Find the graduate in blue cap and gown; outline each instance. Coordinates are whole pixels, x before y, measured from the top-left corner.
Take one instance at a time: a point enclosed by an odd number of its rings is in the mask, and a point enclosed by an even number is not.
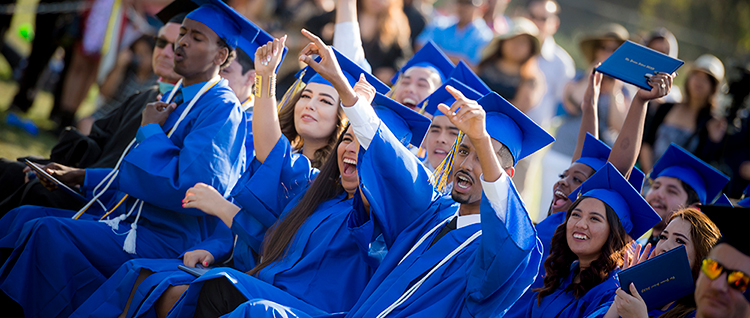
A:
[[[649,175],[650,186],[645,195],[645,199],[664,220],[668,220],[673,213],[683,208],[701,204],[705,205],[710,204],[720,196],[724,187],[729,181],[728,177],[707,163],[675,144],[671,144],[662,156],[655,164]],[[650,243],[652,247],[658,242],[660,233],[666,226],[664,221],[656,225],[644,239],[643,245]]]
[[[603,317],[614,299],[615,292],[619,286],[615,275],[622,263],[624,251],[632,241],[632,237],[638,237],[660,221],[659,217],[640,195],[639,191],[630,184],[610,162],[599,170],[570,195],[573,204],[566,214],[566,222],[557,228],[551,243],[551,254],[545,262],[546,274],[543,287],[539,290],[534,291],[534,296],[524,304],[518,303],[505,317]]]
[[[430,41],[412,56],[391,79],[391,83],[394,83],[391,92],[387,95],[398,102],[429,117],[431,116],[420,111],[419,104],[445,82],[453,70],[455,65],[450,60],[434,43]]]
[[[244,30],[242,25],[246,20],[218,0],[204,5],[186,17],[181,29],[182,36],[175,51],[175,71],[183,76],[182,82],[160,102],[149,104],[144,111],[142,123],[132,147],[122,159],[118,169],[88,169],[79,172],[83,190],[97,190],[97,195],[85,208],[99,209],[94,203],[102,193],[116,193],[112,198],[122,203],[108,205],[117,217],[99,223],[88,217],[81,219],[50,217],[41,218],[25,223],[13,252],[0,271],[0,286],[7,295],[22,305],[27,317],[66,317],[79,305],[124,262],[135,257],[165,258],[176,257],[191,247],[197,246],[216,231],[223,231],[225,239],[200,248],[217,251],[228,251],[232,243],[231,232],[219,219],[194,209],[185,209],[179,204],[185,190],[197,182],[209,183],[227,195],[245,166],[245,124],[236,96],[218,75],[221,66],[226,64],[240,37],[255,38],[258,30]],[[26,208],[25,213],[33,213],[34,208]]]
[[[187,284],[196,278],[192,275],[180,270],[176,267],[181,264],[192,267],[199,263],[205,266],[218,262],[223,262],[232,251],[221,251],[216,255],[224,255],[223,259],[214,257],[213,252],[196,247],[191,249],[178,259],[134,259],[125,263],[90,297],[72,313],[71,317],[91,316],[96,317],[116,316],[123,311],[129,311],[128,316],[141,316],[152,311],[154,303],[168,286]],[[247,76],[253,75],[252,81],[254,81],[254,71],[250,74],[240,74],[242,68],[254,69],[255,50],[274,38],[260,28],[259,33],[253,43],[241,38],[236,49],[237,57],[232,63],[239,64],[231,70],[237,73],[228,75],[229,85],[238,94],[246,90]],[[252,252],[245,241],[238,240],[235,245],[235,250],[232,256],[235,265],[244,270],[249,270],[255,263]],[[253,158],[254,148],[251,129],[252,121],[252,108],[244,109],[251,101],[250,92],[241,104],[248,127],[246,139],[246,149],[248,158]],[[160,13],[183,10],[191,10],[198,7],[195,3],[188,1],[175,1],[163,9]],[[248,159],[248,168],[242,175],[251,175],[260,164]],[[209,237],[202,245],[211,244],[211,240],[223,240],[224,236]],[[282,60],[288,50],[284,48]],[[220,74],[226,76],[225,68]],[[132,295],[130,289],[137,288]],[[235,194],[228,199],[233,200]],[[139,306],[129,306],[133,303]],[[258,27],[250,22],[254,28]],[[219,225],[225,227],[224,222]]]
[[[172,310],[170,316],[178,317],[197,316],[214,316],[229,312],[245,300],[257,297],[270,299],[300,308],[311,314],[345,311],[352,306],[374,271],[371,263],[365,260],[346,226],[346,218],[360,198],[355,192],[357,188],[356,158],[359,147],[349,130],[343,135],[316,178],[305,193],[294,198],[284,209],[279,220],[266,235],[262,243],[261,262],[246,274],[226,268],[213,269],[192,283],[182,298]],[[391,112],[395,111],[412,116],[401,120],[402,140],[408,143],[414,138],[421,140],[429,123],[428,119],[379,94],[380,111]],[[372,81],[376,80],[342,55],[335,51],[345,78],[345,88],[337,87],[337,92],[345,89],[352,90],[355,78],[362,76]],[[203,299],[208,296],[221,297],[221,305],[194,308],[199,295]],[[306,76],[322,78],[312,69],[306,69]],[[256,105],[256,117],[261,111],[262,96]],[[276,50],[274,41],[274,48],[266,49],[262,56]],[[387,87],[377,82],[382,91],[387,91]],[[186,199],[190,205],[193,199],[189,193]],[[232,301],[235,297],[241,300],[232,306]],[[270,160],[270,154],[263,163]],[[269,199],[277,200],[275,195]]]

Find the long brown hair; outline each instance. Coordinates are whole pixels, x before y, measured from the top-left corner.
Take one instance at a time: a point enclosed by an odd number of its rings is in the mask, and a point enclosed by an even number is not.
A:
[[[680,218],[691,224],[690,234],[692,239],[695,258],[691,269],[694,280],[697,280],[700,270],[702,260],[707,257],[711,249],[721,236],[719,229],[705,214],[694,208],[686,208],[675,213],[671,216],[668,223],[675,219]],[[671,309],[660,316],[660,318],[681,318],[692,312],[696,307],[694,293],[691,293],[677,300],[677,304]]]
[[[608,279],[612,271],[623,263],[624,253],[628,243],[632,240],[625,231],[616,213],[610,206],[603,202],[605,207],[607,220],[609,225],[609,234],[598,258],[591,263],[589,267],[582,269],[578,267],[580,282],[571,284],[565,289],[572,292],[576,298],[581,297],[592,288]],[[566,213],[566,222],[558,226],[552,238],[550,247],[551,253],[544,263],[546,274],[543,287],[535,290],[539,292],[537,297],[539,303],[546,296],[551,294],[560,287],[561,283],[570,273],[571,264],[579,258],[567,245],[567,236],[566,224],[572,212],[581,201],[590,197],[581,197],[573,203]]]
[[[247,272],[250,275],[256,275],[261,270],[279,260],[285,256],[289,245],[299,229],[306,220],[313,214],[320,204],[333,198],[340,194],[344,191],[340,181],[340,173],[338,163],[337,152],[332,150],[329,154],[321,168],[320,172],[298,203],[290,210],[284,218],[278,220],[272,227],[268,229],[263,241],[260,261],[257,266]],[[337,148],[342,141],[345,134],[341,134],[336,143]]]
[[[387,8],[377,15],[378,42],[382,49],[386,50],[395,45],[407,51],[410,47],[410,36],[411,32],[408,20],[403,10],[404,5],[402,0],[388,0],[389,4]],[[364,11],[362,2],[367,0],[359,0],[357,3],[357,9],[360,14]]]
[[[531,46],[530,53],[522,62],[520,68],[520,75],[522,79],[526,80],[535,78],[539,70],[538,69],[534,52],[536,52],[536,42],[531,38],[531,35],[525,34],[520,34],[517,36],[525,36]],[[507,39],[503,39],[498,42],[496,51],[482,60],[480,62],[477,66],[478,70],[495,63],[503,58],[502,49]]]
[[[302,88],[292,96],[287,104],[279,112],[279,123],[283,134],[289,141],[293,149],[297,150],[301,150],[304,145],[304,140],[296,131],[294,111],[304,89]],[[315,151],[313,158],[309,158],[312,167],[320,168],[325,160],[332,151],[336,141],[343,132],[345,127],[345,116],[341,108],[337,106],[337,119],[336,126],[333,132],[329,137],[325,146]],[[338,105],[339,101],[338,97],[334,105]]]

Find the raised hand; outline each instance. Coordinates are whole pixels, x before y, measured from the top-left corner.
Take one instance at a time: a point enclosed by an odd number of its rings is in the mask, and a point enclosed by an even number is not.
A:
[[[186,252],[183,257],[183,262],[185,266],[192,267],[196,267],[197,264],[201,264],[203,267],[207,267],[214,263],[215,260],[213,255],[209,251],[201,249],[197,249],[192,251]]]
[[[356,94],[366,99],[369,105],[371,104],[376,94],[376,90],[369,82],[368,83],[364,74],[360,74],[360,77],[358,81],[354,86],[353,89]]]
[[[438,109],[445,114],[452,123],[468,137],[473,140],[478,140],[484,137],[488,136],[485,120],[486,114],[483,108],[475,101],[467,98],[458,90],[449,85],[445,89],[457,100],[450,106],[446,105],[442,103],[438,105]]]
[[[626,250],[625,255],[624,263],[622,269],[623,270],[636,265],[654,256],[654,251],[651,251],[651,243],[647,243],[645,247],[641,251],[641,245],[636,243],[634,250],[630,249]]]
[[[256,50],[255,55],[255,66],[256,74],[263,76],[269,76],[275,74],[277,68],[281,61],[283,55],[283,51],[287,37],[286,35],[280,38],[276,38],[272,41],[270,41]]]
[[[593,71],[589,76],[588,85],[584,93],[581,107],[592,106],[596,106],[597,104],[601,89],[603,74],[595,71]]]
[[[172,111],[177,107],[177,103],[172,103],[168,104],[160,101],[156,102],[150,103],[149,102],[142,112],[141,127],[152,123],[156,123],[163,126],[167,118]]]
[[[673,79],[675,74],[658,73],[655,75],[651,76],[649,80],[649,84],[652,88],[650,91],[639,89],[635,97],[640,99],[643,101],[647,101],[659,98],[667,95],[671,89],[673,83]]]
[[[337,91],[344,106],[351,106],[355,104],[357,100],[357,96],[350,86],[339,65],[334,52],[332,48],[328,46],[318,37],[307,30],[303,29],[301,33],[311,41],[301,52],[299,60],[307,64],[321,76],[330,82]],[[321,59],[318,63],[313,59],[312,55],[319,55]]]

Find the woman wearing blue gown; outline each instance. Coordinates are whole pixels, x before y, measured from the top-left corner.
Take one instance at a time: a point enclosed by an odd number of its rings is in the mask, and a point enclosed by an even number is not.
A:
[[[604,315],[613,301],[616,291],[619,286],[615,275],[623,263],[625,249],[632,241],[632,237],[638,237],[661,220],[650,206],[614,167],[609,163],[598,171],[569,196],[573,202],[566,214],[566,222],[557,227],[552,239],[550,256],[543,262],[546,272],[543,288],[533,290],[532,298],[523,303],[517,303],[505,317],[600,317]]]
[[[650,254],[645,251],[650,251],[648,243],[642,254],[637,251],[632,255],[626,254],[625,264],[622,269],[634,266],[647,259],[661,254],[674,248],[684,245],[686,249],[691,270],[694,280],[698,279],[701,269],[701,261],[707,257],[711,249],[721,236],[718,228],[705,214],[694,208],[686,208],[672,215],[666,227],[662,232],[658,242]],[[667,304],[660,308],[653,309],[649,311],[645,303],[638,293],[638,286],[626,286],[631,294],[627,293],[621,289],[617,290],[614,301],[604,318],[645,318],[649,317],[672,318],[690,318],[695,317],[695,297],[693,292]],[[710,209],[713,207],[707,206],[701,209]]]

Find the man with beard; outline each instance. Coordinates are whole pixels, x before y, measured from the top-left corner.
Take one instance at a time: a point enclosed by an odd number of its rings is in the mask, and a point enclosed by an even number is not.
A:
[[[142,114],[141,125],[132,144],[115,169],[98,169],[51,171],[95,197],[79,212],[38,207],[21,207],[17,215],[32,221],[14,224],[22,229],[12,254],[0,270],[0,289],[22,306],[26,315],[48,317],[68,316],[73,309],[79,305],[123,263],[131,258],[174,258],[212,235],[224,235],[225,239],[205,249],[229,250],[232,243],[231,231],[219,219],[194,209],[184,209],[180,203],[187,189],[200,181],[210,185],[227,195],[244,169],[246,124],[237,98],[219,74],[220,69],[232,62],[234,50],[241,37],[252,43],[259,31],[251,23],[221,1],[195,1],[202,6],[188,14],[182,24],[175,52],[175,72],[183,77],[179,84],[159,102],[148,104]],[[98,218],[96,200],[110,197],[105,206],[117,217]],[[67,218],[75,213],[74,219]]]

